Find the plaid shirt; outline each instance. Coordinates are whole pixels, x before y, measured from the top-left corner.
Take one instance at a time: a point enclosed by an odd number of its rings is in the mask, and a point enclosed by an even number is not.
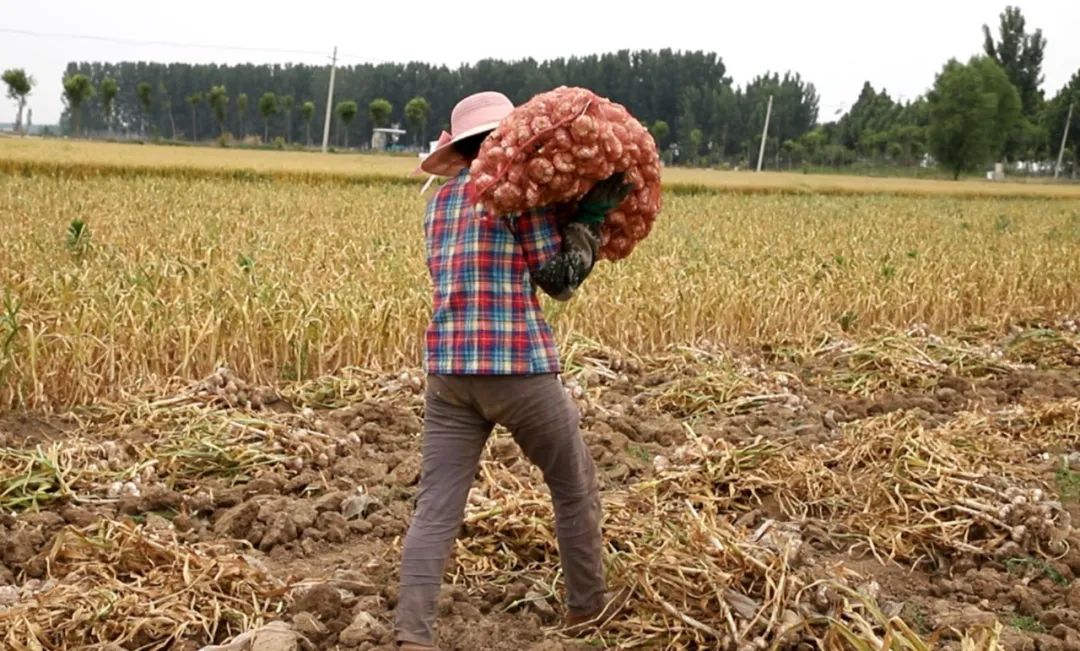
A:
[[[536,209],[508,219],[476,214],[481,208],[474,205],[467,169],[442,186],[428,206],[425,218],[427,261],[434,286],[433,315],[426,335],[425,366],[428,373],[447,375],[496,375],[556,373],[561,370],[552,331],[544,318],[530,277],[559,252],[562,239],[553,213]]]

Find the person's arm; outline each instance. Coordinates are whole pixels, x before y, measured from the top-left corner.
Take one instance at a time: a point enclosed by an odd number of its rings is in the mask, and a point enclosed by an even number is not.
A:
[[[512,219],[512,228],[524,252],[533,283],[558,301],[569,300],[591,271],[598,259],[601,242],[601,227],[605,216],[619,204],[630,189],[623,182],[620,174],[596,186],[580,203],[575,217],[560,230],[554,213],[546,208],[528,211]]]
[[[561,249],[538,269],[531,272],[532,281],[545,292],[557,300],[564,301],[569,300],[591,272],[598,258],[601,237],[599,225],[592,226],[577,222],[570,222],[563,227],[561,234]]]
[[[532,284],[558,300],[568,300],[591,268],[594,256],[590,240],[581,234],[579,228],[570,228],[571,224],[561,229],[555,212],[544,207],[525,211],[508,219],[508,224],[523,252]]]

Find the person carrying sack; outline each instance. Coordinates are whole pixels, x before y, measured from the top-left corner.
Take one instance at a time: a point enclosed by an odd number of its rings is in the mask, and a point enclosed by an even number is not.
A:
[[[599,252],[603,218],[620,203],[630,189],[618,176],[598,184],[580,203],[575,216],[563,225],[548,207],[502,217],[489,214],[476,202],[468,171],[484,140],[515,107],[500,93],[484,92],[464,98],[452,111],[450,135],[444,132],[437,147],[421,164],[422,171],[450,178],[428,203],[424,222],[427,262],[433,285],[433,312],[425,343],[426,390],[420,489],[402,553],[395,631],[398,648],[415,651],[434,649],[437,603],[445,566],[463,519],[468,496],[485,443],[497,423],[507,428],[526,457],[541,470],[553,500],[556,534],[567,594],[566,626],[580,626],[599,616],[608,603],[604,575],[599,488],[594,463],[579,428],[580,414],[559,380],[560,364],[552,330],[544,319],[536,292],[537,287],[558,300],[569,300],[592,270]]]

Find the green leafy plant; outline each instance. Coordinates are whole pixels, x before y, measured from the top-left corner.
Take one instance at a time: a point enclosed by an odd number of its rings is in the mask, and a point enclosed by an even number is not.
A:
[[[66,238],[66,245],[68,250],[77,258],[81,258],[86,254],[90,247],[90,233],[89,228],[86,222],[77,218],[71,221],[67,229]]]

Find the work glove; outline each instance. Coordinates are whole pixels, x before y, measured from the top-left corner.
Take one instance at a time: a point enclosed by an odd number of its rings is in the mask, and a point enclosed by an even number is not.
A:
[[[596,184],[583,198],[579,204],[577,214],[573,221],[595,226],[602,224],[607,214],[616,208],[629,193],[632,188],[630,184],[624,182],[623,173],[617,173],[606,179]]]

